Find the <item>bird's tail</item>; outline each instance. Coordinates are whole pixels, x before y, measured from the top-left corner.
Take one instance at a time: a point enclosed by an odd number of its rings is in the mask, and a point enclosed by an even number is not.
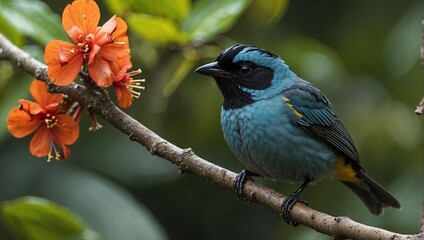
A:
[[[356,171],[359,182],[342,181],[345,185],[351,189],[365,204],[373,215],[379,215],[384,212],[384,208],[389,207],[400,208],[400,204],[393,196],[377,183],[372,179],[362,170]]]

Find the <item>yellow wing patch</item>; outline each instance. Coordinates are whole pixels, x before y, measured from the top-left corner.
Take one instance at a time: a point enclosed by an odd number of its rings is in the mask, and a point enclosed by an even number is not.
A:
[[[342,156],[339,155],[336,157],[337,161],[335,166],[333,169],[333,177],[338,180],[348,182],[359,182],[360,180],[357,176],[357,175],[351,164],[345,162],[345,161]]]
[[[285,103],[293,112],[296,116],[296,117],[301,118],[303,117],[303,115],[295,109],[293,105],[291,104],[289,99],[287,97],[283,96],[282,99]]]

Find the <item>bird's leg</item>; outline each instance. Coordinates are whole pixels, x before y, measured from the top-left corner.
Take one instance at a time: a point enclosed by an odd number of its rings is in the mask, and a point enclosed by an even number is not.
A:
[[[252,176],[257,176],[257,175],[245,169],[245,170],[242,171],[237,175],[233,184],[233,187],[238,197],[242,199],[242,200],[246,200],[248,199],[244,196],[243,191],[244,185],[247,180],[252,180],[253,182]]]
[[[281,214],[283,218],[290,226],[291,223],[294,227],[299,225],[299,223],[290,220],[291,211],[294,205],[299,202],[305,205],[308,205],[308,203],[300,198],[300,196],[302,192],[310,182],[310,180],[309,179],[305,179],[305,180],[302,184],[295,192],[288,196],[287,197],[283,202],[281,208]]]

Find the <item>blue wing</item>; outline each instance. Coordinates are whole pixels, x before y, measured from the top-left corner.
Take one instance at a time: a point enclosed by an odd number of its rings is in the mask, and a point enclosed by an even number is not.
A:
[[[340,151],[349,158],[359,163],[359,156],[352,139],[347,130],[329,106],[330,102],[321,91],[308,82],[299,78],[293,87],[283,92],[283,99],[290,108],[295,112],[296,118],[293,119],[295,123],[302,127],[311,134],[324,140]]]

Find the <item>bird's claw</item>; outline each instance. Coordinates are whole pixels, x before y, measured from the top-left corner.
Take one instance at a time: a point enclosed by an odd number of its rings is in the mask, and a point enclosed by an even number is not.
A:
[[[281,215],[286,222],[287,224],[295,226],[295,227],[300,225],[299,223],[290,219],[291,215],[291,211],[294,206],[296,203],[300,203],[305,205],[308,206],[308,205],[307,201],[300,199],[300,194],[297,193],[299,192],[295,192],[288,196],[283,202],[281,208]]]
[[[243,191],[244,185],[247,180],[253,180],[252,177],[252,173],[247,170],[243,170],[237,175],[233,184],[233,187],[238,197],[243,200],[247,200],[247,199],[243,193]]]

